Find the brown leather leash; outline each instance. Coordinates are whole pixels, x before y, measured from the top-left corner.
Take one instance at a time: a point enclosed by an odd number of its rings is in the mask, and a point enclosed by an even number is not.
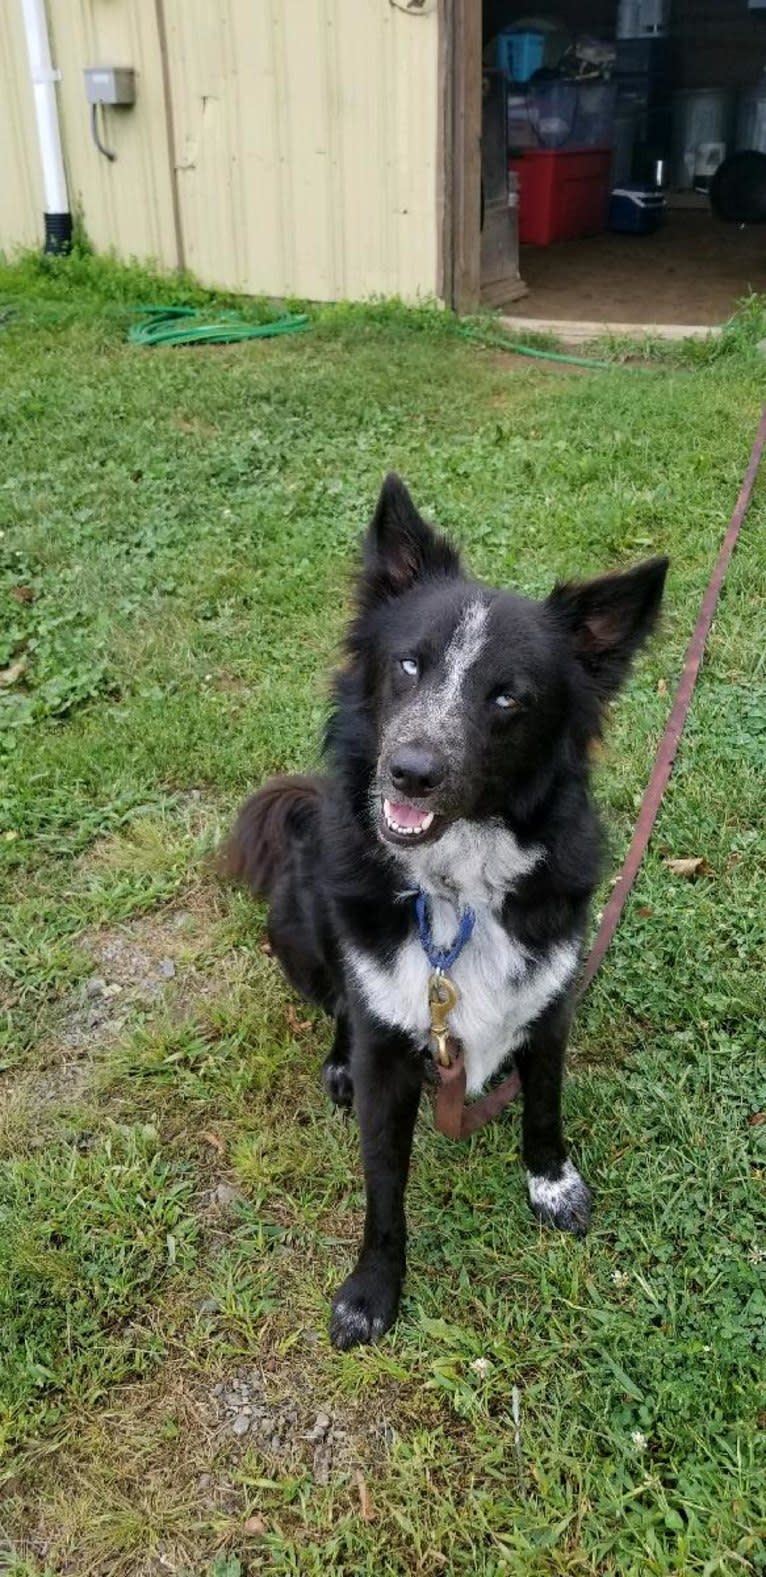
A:
[[[496,1117],[521,1092],[521,1078],[515,1069],[502,1083],[492,1089],[485,1095],[473,1101],[466,1102],[466,1075],[463,1054],[458,1042],[451,1035],[446,1043],[450,1060],[447,1066],[435,1065],[437,1083],[433,1094],[435,1126],[439,1132],[454,1140],[464,1139]]]
[[[668,782],[687,717],[719,596],[752,494],[766,440],[766,410],[764,406],[743,482],[689,643],[670,715],[661,739],[628,851],[607,903],[583,973],[578,995],[584,994],[599,967],[615,933],[647,847]],[[521,1080],[515,1069],[503,1082],[475,1101],[466,1102],[466,1076],[462,1049],[454,1037],[448,1035],[446,1043],[449,1061],[444,1067],[435,1061],[434,1124],[438,1131],[454,1140],[464,1140],[499,1114],[521,1091]]]

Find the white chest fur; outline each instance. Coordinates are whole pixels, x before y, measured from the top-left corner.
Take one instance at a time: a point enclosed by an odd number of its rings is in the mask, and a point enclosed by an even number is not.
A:
[[[576,968],[578,951],[574,941],[554,944],[543,959],[534,959],[506,933],[497,916],[503,898],[517,879],[543,860],[542,848],[521,850],[507,830],[458,822],[433,846],[407,852],[407,872],[430,897],[433,940],[438,948],[449,945],[457,931],[459,911],[468,903],[476,912],[474,932],[449,973],[461,993],[449,1025],[464,1049],[468,1094],[479,1092],[510,1053],[523,1043],[525,1030],[564,987]],[[346,957],[369,1010],[381,1021],[408,1032],[425,1045],[429,1030],[428,985],[431,968],[417,936],[412,936],[387,964],[352,947]]]

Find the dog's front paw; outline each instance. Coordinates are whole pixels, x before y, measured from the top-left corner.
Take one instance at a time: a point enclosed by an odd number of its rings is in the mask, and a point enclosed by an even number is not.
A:
[[[347,1061],[335,1061],[331,1055],[325,1059],[322,1070],[322,1076],[325,1089],[331,1101],[338,1107],[348,1111],[353,1105],[354,1088],[352,1076]]]
[[[578,1236],[584,1236],[590,1224],[591,1214],[591,1196],[590,1191],[575,1167],[567,1159],[561,1167],[558,1176],[549,1176],[527,1172],[527,1183],[530,1202],[534,1213],[541,1222]]]
[[[401,1278],[383,1263],[379,1266],[359,1267],[344,1282],[333,1300],[330,1328],[331,1341],[337,1349],[346,1350],[358,1345],[369,1344],[379,1339],[392,1326],[398,1311],[401,1289]]]

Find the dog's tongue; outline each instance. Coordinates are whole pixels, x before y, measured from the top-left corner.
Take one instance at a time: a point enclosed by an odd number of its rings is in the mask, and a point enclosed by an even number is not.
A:
[[[429,812],[407,804],[387,801],[386,806],[389,817],[400,826],[415,829],[419,828],[428,818]]]

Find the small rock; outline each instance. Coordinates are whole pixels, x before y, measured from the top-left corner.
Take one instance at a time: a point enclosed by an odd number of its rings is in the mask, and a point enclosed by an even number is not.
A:
[[[160,960],[158,967],[160,975],[166,979],[172,979],[176,973],[176,966],[174,961],[170,957]]]
[[[228,1408],[239,1409],[240,1402],[239,1394],[233,1391],[229,1391],[224,1394],[224,1403]]]
[[[242,1197],[238,1189],[229,1183],[221,1182],[217,1186],[214,1192],[214,1198],[216,1203],[223,1208],[228,1208]],[[239,1388],[240,1381],[232,1382],[234,1388]]]
[[[213,1480],[212,1475],[208,1473],[202,1473],[198,1479],[198,1487],[201,1489],[206,1489],[212,1486]]]
[[[330,1452],[326,1448],[320,1449],[315,1454],[313,1464],[313,1470],[315,1481],[320,1485],[327,1485],[329,1481],[331,1464]]]
[[[107,982],[103,977],[94,976],[86,983],[86,996],[90,999],[100,997],[105,993]]]
[[[224,1386],[222,1382],[217,1382],[212,1388],[212,1395],[218,1397],[222,1395],[224,1390]]]
[[[331,1420],[330,1415],[321,1410],[317,1415],[314,1424],[305,1437],[309,1442],[316,1442],[322,1440],[327,1433],[331,1425]]]
[[[248,1431],[250,1427],[250,1419],[241,1412],[234,1420],[232,1427],[232,1433],[237,1437],[243,1437]]]
[[[243,1406],[241,1411],[245,1415],[252,1418],[252,1406],[248,1403]]]

